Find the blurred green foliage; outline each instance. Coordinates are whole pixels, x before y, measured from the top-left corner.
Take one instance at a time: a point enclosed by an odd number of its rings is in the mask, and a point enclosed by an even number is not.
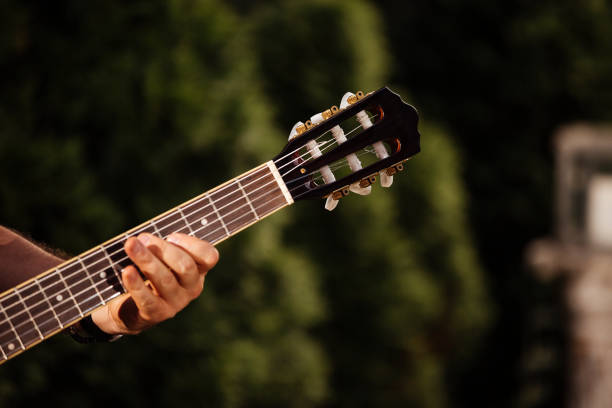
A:
[[[521,296],[526,278],[519,273],[522,247],[527,240],[550,229],[550,164],[548,137],[558,124],[578,118],[609,119],[610,89],[610,7],[603,1],[512,2],[456,1],[267,1],[69,1],[57,3],[5,0],[0,5],[0,222],[74,255],[276,155],[293,123],[336,103],[346,90],[373,90],[389,83],[421,111],[422,150],[387,191],[375,186],[372,196],[345,198],[332,214],[322,210],[323,202],[304,202],[277,214],[220,245],[221,262],[209,275],[204,295],[173,320],[143,334],[106,345],[81,346],[59,335],[4,365],[0,371],[0,400],[7,406],[28,406],[41,400],[52,406],[302,406],[508,406],[516,393],[516,365],[521,345]],[[489,321],[495,329],[482,339]],[[480,264],[492,273],[486,282]]]

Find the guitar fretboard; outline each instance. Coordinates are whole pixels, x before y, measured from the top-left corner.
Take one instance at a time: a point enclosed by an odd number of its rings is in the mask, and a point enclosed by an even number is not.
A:
[[[270,161],[149,221],[94,248],[0,295],[0,363],[36,344],[86,316],[112,299],[125,292],[120,276],[122,269],[131,263],[123,248],[126,240],[145,231],[164,238],[174,232],[182,232],[216,244],[293,202],[291,195],[288,191],[274,163]]]

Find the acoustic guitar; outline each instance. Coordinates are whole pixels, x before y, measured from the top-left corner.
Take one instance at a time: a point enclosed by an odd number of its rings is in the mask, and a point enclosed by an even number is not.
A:
[[[371,186],[379,176],[382,187],[390,187],[395,173],[402,170],[404,162],[420,151],[420,136],[417,129],[418,116],[416,110],[387,87],[365,95],[361,92],[345,94],[339,107],[334,106],[295,125],[283,150],[271,160],[226,182],[15,287],[0,295],[0,364],[8,360],[77,322],[125,291],[119,272],[131,263],[123,248],[126,240],[143,232],[148,232],[164,238],[174,232],[181,232],[217,244],[281,209],[303,199],[324,198],[327,210],[333,210],[341,199],[351,192],[364,195],[371,191]]]

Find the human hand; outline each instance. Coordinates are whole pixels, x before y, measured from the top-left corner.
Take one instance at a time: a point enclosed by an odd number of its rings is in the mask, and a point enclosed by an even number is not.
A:
[[[136,238],[132,237],[127,240],[124,247],[127,254],[149,281],[145,282],[133,264],[123,269],[122,278],[124,286],[128,293],[122,295],[114,299],[105,306],[93,312],[92,317],[93,321],[100,329],[109,334],[136,334],[154,325],[170,318],[185,307],[202,292],[206,273],[218,262],[218,251],[208,242],[180,233],[173,233],[165,240],[144,232]]]

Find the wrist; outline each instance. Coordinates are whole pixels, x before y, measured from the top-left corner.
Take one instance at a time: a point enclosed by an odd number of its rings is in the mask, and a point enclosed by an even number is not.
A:
[[[109,334],[100,329],[94,322],[90,314],[78,322],[68,328],[68,332],[75,341],[82,343],[89,343],[112,342],[123,336],[120,334]]]

